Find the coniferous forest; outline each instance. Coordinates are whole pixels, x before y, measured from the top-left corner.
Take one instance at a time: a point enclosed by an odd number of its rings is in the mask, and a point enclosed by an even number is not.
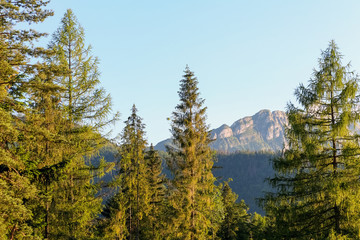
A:
[[[54,33],[42,33],[29,29],[17,28],[19,24],[40,23],[53,14],[52,10],[46,10],[47,0],[0,0],[0,239],[155,239],[175,239],[194,240],[221,239],[225,240],[248,239],[360,239],[360,136],[356,130],[360,121],[359,102],[359,78],[350,65],[342,62],[343,57],[333,39],[322,53],[311,78],[306,85],[300,84],[295,93],[297,103],[287,103],[289,125],[286,130],[287,147],[279,154],[264,153],[272,165],[266,180],[269,186],[264,194],[257,202],[262,214],[250,213],[247,203],[230,188],[232,179],[223,179],[221,169],[217,171],[217,159],[251,158],[251,154],[234,155],[218,154],[209,147],[212,141],[207,121],[207,108],[198,88],[198,79],[187,65],[179,77],[178,103],[171,114],[170,125],[172,144],[167,147],[166,153],[158,152],[147,142],[145,125],[136,106],[132,104],[130,116],[124,118],[125,125],[116,143],[105,132],[113,122],[119,121],[119,113],[113,113],[111,96],[100,85],[99,61],[86,43],[84,30],[71,9],[67,10]],[[53,34],[46,48],[35,47],[34,43],[46,34]],[[111,158],[100,152],[111,147]],[[236,189],[250,182],[236,182]]]

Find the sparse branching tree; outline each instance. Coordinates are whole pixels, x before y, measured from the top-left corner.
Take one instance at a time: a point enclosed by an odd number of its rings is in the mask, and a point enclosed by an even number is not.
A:
[[[101,198],[96,196],[98,190],[93,177],[101,170],[93,166],[86,160],[100,149],[106,141],[102,132],[107,125],[117,119],[117,115],[113,118],[108,119],[111,111],[111,99],[99,85],[98,59],[91,55],[91,47],[86,47],[84,32],[70,8],[62,18],[61,25],[53,35],[49,48],[54,54],[47,60],[52,64],[56,65],[63,69],[64,73],[56,78],[56,83],[65,90],[60,94],[61,105],[65,115],[67,129],[64,133],[66,141],[62,150],[63,158],[69,162],[63,171],[64,177],[59,180],[55,189],[53,206],[56,213],[54,235],[58,237],[65,236],[77,238],[89,238],[93,235],[91,229],[93,219],[101,212]]]
[[[300,85],[295,92],[300,108],[290,103],[287,111],[290,127],[287,132],[289,148],[282,157],[273,159],[273,166],[276,171],[275,177],[270,179],[270,183],[277,188],[277,193],[268,193],[265,199],[265,207],[269,215],[275,218],[275,222],[278,229],[278,239],[325,239],[331,236],[339,240],[342,235],[354,239],[359,238],[360,228],[360,207],[359,203],[360,191],[359,179],[360,173],[360,155],[359,136],[357,132],[359,122],[358,91],[359,93],[358,76],[349,70],[349,65],[342,65],[341,61],[342,57],[335,43],[331,41],[328,48],[322,52],[319,62],[319,69],[314,71],[313,77],[307,86]]]

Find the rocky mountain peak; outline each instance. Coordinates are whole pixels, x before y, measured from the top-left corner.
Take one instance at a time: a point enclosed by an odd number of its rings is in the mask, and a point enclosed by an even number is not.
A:
[[[212,139],[223,138],[225,138],[233,136],[233,132],[231,128],[228,125],[224,124],[223,125],[216,129],[212,130]]]
[[[242,118],[236,121],[229,128],[226,124],[216,129],[212,130],[212,138],[216,140],[212,143],[212,147],[217,150],[226,152],[243,151],[278,151],[283,148],[285,143],[284,130],[288,123],[285,112],[281,111],[272,111],[264,109],[254,115]]]
[[[252,116],[247,116],[236,121],[230,126],[224,124],[219,127],[211,131],[211,138],[215,140],[211,143],[211,147],[216,150],[222,152],[251,151],[281,151],[287,144],[284,135],[284,130],[288,123],[286,114],[282,111],[271,111],[266,109],[258,112]],[[169,139],[159,142],[154,148],[160,150],[165,150],[165,145],[171,144]]]

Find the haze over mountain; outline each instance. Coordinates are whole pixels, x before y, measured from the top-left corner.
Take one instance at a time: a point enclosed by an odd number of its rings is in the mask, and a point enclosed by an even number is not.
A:
[[[288,122],[285,112],[279,111],[262,110],[255,114],[255,115],[242,118],[236,121],[230,126],[224,124],[218,128],[211,130],[211,138],[215,140],[211,145],[212,148],[220,152],[229,153],[240,151],[248,151],[252,152],[259,151],[270,151],[274,152],[282,150],[283,148],[287,146],[284,135],[284,130],[288,123]],[[155,149],[164,151],[166,150],[165,146],[171,144],[171,139],[167,139],[160,142],[155,146]]]

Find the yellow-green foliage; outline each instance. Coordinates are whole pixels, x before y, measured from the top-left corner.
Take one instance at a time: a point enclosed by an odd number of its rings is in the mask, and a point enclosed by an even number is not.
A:
[[[301,107],[299,108],[289,103],[287,113],[290,125],[287,134],[289,148],[282,157],[273,159],[273,165],[278,174],[269,182],[278,189],[278,194],[268,193],[265,206],[268,214],[276,219],[279,237],[301,239],[324,239],[330,236],[356,238],[360,229],[359,201],[360,193],[359,177],[360,173],[360,148],[357,133],[353,130],[359,126],[358,102],[359,80],[355,74],[349,70],[349,65],[343,66],[341,62],[342,57],[335,43],[331,41],[319,60],[319,70],[315,70],[308,86],[300,85],[296,90],[295,94]]]
[[[213,228],[217,228],[215,222],[212,218],[212,212],[215,208],[213,199],[216,194],[214,183],[215,179],[211,172],[214,154],[208,145],[211,143],[208,127],[205,122],[206,118],[206,107],[203,107],[204,100],[199,97],[200,94],[197,86],[198,82],[193,73],[187,66],[184,77],[181,81],[179,94],[180,102],[173,113],[171,133],[172,133],[174,147],[167,149],[170,155],[168,159],[168,165],[174,177],[171,184],[172,191],[169,200],[169,205],[171,206],[172,222],[169,229],[170,233],[169,239],[209,239]]]
[[[32,228],[29,223],[33,216],[31,208],[27,203],[35,198],[38,192],[27,176],[25,160],[19,152],[19,143],[23,134],[23,129],[21,129],[22,120],[20,117],[24,112],[22,97],[26,92],[26,88],[23,88],[31,73],[31,66],[28,58],[41,52],[41,49],[37,49],[32,46],[33,41],[44,35],[33,30],[21,31],[17,29],[17,23],[36,23],[42,21],[53,13],[43,9],[47,2],[40,0],[35,1],[0,1],[1,16],[0,27],[0,135],[0,239],[35,239]]]

